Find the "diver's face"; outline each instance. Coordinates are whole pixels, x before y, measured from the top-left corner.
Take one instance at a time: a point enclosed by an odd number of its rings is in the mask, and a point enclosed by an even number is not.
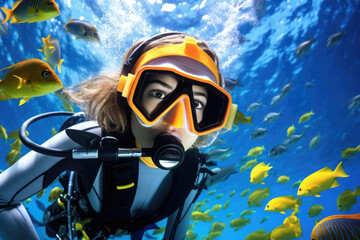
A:
[[[174,117],[172,110],[170,110],[166,115],[151,127],[146,127],[141,124],[137,118],[134,112],[132,112],[131,121],[131,128],[135,137],[142,147],[149,148],[153,146],[155,137],[162,133],[167,132],[178,138],[184,147],[185,150],[189,149],[194,143],[198,137],[198,136],[188,130],[186,126],[189,123],[185,123],[180,127],[176,127],[172,126],[172,120],[168,119]],[[145,89],[142,98],[141,103],[144,109],[147,113],[151,114],[167,95],[172,93],[178,85],[177,80],[171,76],[163,74],[157,74],[148,80],[148,84]],[[207,103],[207,91],[202,87],[194,85],[192,89],[194,93],[194,99],[196,111],[196,115],[199,122],[202,120],[204,108]],[[178,104],[183,104],[180,100],[174,107]],[[184,114],[191,114],[186,112],[184,108]],[[183,121],[187,121],[185,117]]]

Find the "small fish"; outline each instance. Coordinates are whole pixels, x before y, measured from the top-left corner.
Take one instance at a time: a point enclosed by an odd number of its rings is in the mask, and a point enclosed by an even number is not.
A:
[[[272,98],[270,105],[271,103],[271,106],[275,106],[276,105],[282,100],[282,96],[280,94],[275,96]]]
[[[223,197],[223,194],[219,194],[218,197],[217,195],[215,199],[219,199]]]
[[[16,140],[11,144],[10,145],[12,149],[19,151],[22,149],[23,144],[21,140],[19,139]]]
[[[223,209],[227,209],[229,205],[230,201],[228,199],[223,206]]]
[[[284,86],[281,90],[280,94],[281,98],[285,97],[289,92],[291,89],[292,85],[292,81],[290,79],[290,82]]]
[[[319,204],[314,204],[316,205],[312,205],[309,209],[308,212],[308,216],[310,217],[314,217],[320,215],[322,211],[324,208],[323,206]]]
[[[48,201],[50,202],[54,201],[58,198],[59,198],[62,193],[63,193],[64,189],[63,189],[59,187],[54,187],[51,191],[49,195]]]
[[[236,192],[234,189],[229,195],[229,197],[233,197]]]
[[[191,215],[191,220],[197,221],[208,222],[206,221],[213,222],[213,216],[210,216],[204,213],[197,211],[193,211]]]
[[[264,117],[263,122],[266,123],[271,123],[275,121],[281,114],[282,113],[278,112],[280,113],[272,112],[270,113],[269,113]]]
[[[262,154],[263,150],[265,150],[264,146],[256,146],[258,147],[254,147],[250,149],[247,155],[249,157],[256,157],[261,154]]]
[[[2,101],[14,98],[22,98],[19,104],[19,106],[27,102],[30,98],[35,97],[42,96],[53,92],[63,87],[63,85],[59,78],[48,64],[41,59],[30,59],[24,60],[6,68],[8,71],[0,82],[0,101]]]
[[[294,134],[294,133],[295,128],[293,124],[292,126],[290,126],[287,130],[287,136],[290,136]]]
[[[61,57],[61,49],[60,44],[58,39],[54,38],[50,39],[51,35],[49,34],[46,38],[42,38],[42,41],[44,45],[42,49],[38,49],[38,51],[43,52],[45,56],[45,61],[48,62],[51,67],[55,70],[55,66],[57,66],[58,72],[61,73],[61,64],[63,63],[64,59],[60,59]]]
[[[198,234],[193,233],[193,230],[191,229],[187,231],[186,234],[185,238],[188,239],[193,240],[197,238]]]
[[[226,148],[216,148],[203,153],[203,155],[208,163],[208,161],[211,161],[218,160],[223,158],[227,156],[228,158],[229,156],[227,155],[232,153],[232,146],[230,146]]]
[[[310,39],[300,44],[296,50],[295,55],[296,58],[299,58],[303,56],[309,52],[311,45],[317,40],[315,39],[311,36],[310,35]]]
[[[230,223],[229,226],[235,229],[233,230],[236,231],[241,228],[248,224],[250,224],[250,219],[239,218],[235,218],[237,219],[233,219]]]
[[[5,158],[8,165],[12,166],[14,164],[18,161],[21,155],[21,152],[16,150],[12,149],[7,155]]]
[[[253,167],[254,165],[258,163],[257,159],[252,159],[254,160],[250,160],[246,162],[244,166],[245,166],[245,169],[249,169]]]
[[[314,85],[312,82],[305,82],[304,87],[307,89],[309,89],[315,86]]]
[[[62,28],[66,28],[64,32],[68,32],[71,34],[76,36],[76,39],[82,39],[91,42],[100,42],[98,32],[95,26],[88,22],[83,20],[73,19],[72,19]]]
[[[277,145],[271,149],[268,155],[272,158],[276,158],[281,156],[288,151],[286,146],[282,144],[278,144],[280,145]]]
[[[288,137],[283,141],[283,145],[287,147],[290,146],[294,145],[299,142],[299,140],[303,138],[304,134],[304,133],[300,134],[295,134]]]
[[[301,116],[298,121],[299,124],[303,123],[309,120],[312,115],[314,115],[314,113],[312,110],[308,113],[306,113]]]
[[[267,131],[267,128],[258,128],[253,131],[251,133],[250,139],[260,139],[264,137]]]
[[[210,196],[216,193],[216,190],[213,190],[209,192],[208,195]]]
[[[55,136],[58,132],[54,129],[56,128],[52,128],[51,131],[52,136]]]
[[[319,143],[320,139],[320,136],[318,132],[318,135],[311,139],[310,143],[309,144],[309,149],[313,149],[317,147]]]
[[[159,229],[155,229],[152,234],[152,235],[156,235],[161,234],[165,231],[166,227],[160,227]]]
[[[311,236],[311,240],[323,240],[330,239],[335,240],[356,239],[360,239],[360,214],[344,215],[335,215],[327,217],[323,219],[315,225],[312,231]],[[341,237],[346,235],[346,238]]]
[[[232,213],[228,213],[225,217],[227,218],[232,216],[234,214]]]
[[[222,207],[222,205],[221,204],[217,204],[212,207],[212,211],[215,212],[219,211]]]
[[[31,198],[27,198],[25,201],[25,203],[29,203],[33,200]]]
[[[221,236],[221,232],[219,231],[215,231],[217,232],[210,232],[206,238],[204,239],[208,240],[212,240],[219,236]]]
[[[352,147],[344,149],[343,151],[342,149],[341,156],[343,158],[349,158],[355,155],[356,152],[360,152],[360,146],[359,144],[356,148],[352,148]]]
[[[246,196],[249,191],[250,193],[250,188],[247,189],[243,191],[242,190],[241,197],[242,197]]]
[[[211,228],[211,231],[209,232],[214,232],[223,231],[225,228],[226,224],[222,222],[214,222]]]
[[[268,176],[268,170],[269,170],[273,167],[269,165],[271,164],[270,163],[266,165],[264,162],[261,162],[253,168],[250,174],[250,183],[255,184],[257,183],[264,184],[264,182],[262,180]]]
[[[338,199],[337,200],[337,207],[339,211],[347,211],[351,210],[352,206],[357,203],[356,198],[358,196],[360,196],[360,189],[358,186],[352,193],[352,191],[348,189],[339,195]]]
[[[303,146],[297,146],[296,151],[296,153],[300,152],[303,148]]]
[[[241,87],[245,86],[240,82],[240,79],[235,80],[230,78],[225,78],[224,80],[225,84],[225,88],[226,88],[231,91],[232,90],[236,87],[238,86]]]
[[[301,181],[302,180],[300,180],[296,181],[294,184],[293,182],[292,188],[294,188],[300,185]]]
[[[35,22],[44,21],[54,18],[60,15],[60,12],[58,7],[54,0],[44,0],[40,1],[36,0],[20,0],[15,3],[12,10],[2,7],[0,8],[6,13],[6,19],[1,23],[4,24],[12,18],[11,23],[31,23]]]
[[[346,173],[342,165],[341,161],[333,172],[330,167],[326,167],[315,172],[307,177],[301,182],[298,190],[297,195],[302,196],[313,196],[320,197],[320,196],[319,192],[332,188],[336,187],[340,185],[339,180],[338,182],[337,177],[350,177]]]
[[[249,216],[253,213],[255,213],[257,212],[250,209],[245,209],[247,210],[242,211],[240,215],[240,217]]]
[[[298,208],[298,207],[302,205],[301,198],[302,197],[295,199],[293,195],[289,196],[283,196],[274,198],[268,202],[268,203],[265,208],[266,211],[275,212],[279,212],[283,214],[285,214],[285,210],[294,209],[294,210]]]
[[[248,112],[253,112],[257,110],[262,106],[263,106],[263,103],[261,102],[259,103],[255,102],[251,104],[250,104],[247,109]]]
[[[245,240],[270,240],[270,238],[271,232],[267,233],[266,232],[265,230],[261,229],[262,230],[258,230],[249,234],[245,237]]]
[[[7,143],[8,137],[8,135],[5,128],[1,125],[0,126],[0,138],[2,138],[5,142],[6,143]]]
[[[206,186],[209,187],[210,187],[228,179],[232,174],[238,173],[237,168],[238,163],[234,163],[234,164],[228,167],[219,168],[215,168],[211,170],[213,173],[217,173],[215,175],[210,178],[207,178],[206,181]]]
[[[349,111],[350,109],[354,109],[360,106],[360,94],[352,98],[348,106]]]
[[[269,216],[264,217],[266,218],[261,219],[259,223],[261,224],[264,223],[268,218],[269,220]]]
[[[342,28],[341,31],[330,36],[327,41],[327,46],[328,48],[333,47],[340,42],[340,41],[342,37],[344,33],[345,35],[345,33]]]
[[[44,194],[45,193],[45,189],[42,190],[37,193],[37,198],[41,198]]]
[[[282,184],[287,183],[290,179],[290,177],[284,175],[280,176],[277,180],[277,183],[281,183]]]
[[[8,136],[9,139],[15,140],[19,139],[19,129],[15,130],[14,130],[9,133]],[[29,136],[28,130],[27,132],[26,130],[26,135]]]
[[[270,193],[269,188],[267,185],[266,188],[264,190],[261,188],[260,188],[256,190],[252,193],[250,195],[248,198],[248,205],[249,207],[262,206],[261,202],[266,198],[268,197]]]
[[[46,208],[44,204],[40,201],[36,199],[35,201],[38,208],[43,212],[44,212]]]
[[[1,11],[0,13],[0,34],[5,35],[6,35],[8,28],[8,23],[5,22],[3,25],[2,23],[5,19]]]
[[[253,125],[252,120],[253,117],[252,116],[246,117],[245,116],[243,113],[237,110],[236,114],[235,115],[234,123],[232,123],[236,126],[238,126],[239,123],[245,124],[246,125],[248,123],[252,125]]]

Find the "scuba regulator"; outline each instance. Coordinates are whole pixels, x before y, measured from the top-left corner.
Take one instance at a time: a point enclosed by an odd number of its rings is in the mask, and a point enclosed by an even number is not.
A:
[[[98,148],[77,150],[62,150],[50,148],[46,148],[30,140],[26,133],[28,126],[38,120],[52,116],[71,116],[75,114],[71,112],[48,112],[50,113],[41,114],[33,117],[25,121],[22,125],[19,132],[20,138],[24,145],[30,149],[46,155],[60,157],[64,157],[72,159],[98,159],[101,161],[116,161],[121,158],[138,157],[151,157],[155,165],[160,168],[166,170],[171,170],[177,168],[184,161],[185,155],[185,151],[183,146],[179,140],[174,136],[168,133],[164,133],[157,135],[152,148],[144,148],[140,149],[132,148],[118,148],[118,141],[115,137],[107,136],[101,138],[94,134],[84,132],[80,130],[68,129],[65,130],[67,135],[72,139],[76,136],[81,137],[87,135],[99,140]]]

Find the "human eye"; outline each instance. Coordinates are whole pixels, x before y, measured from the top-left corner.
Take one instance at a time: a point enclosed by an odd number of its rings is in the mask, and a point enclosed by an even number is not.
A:
[[[150,92],[150,96],[158,99],[164,99],[165,95],[165,92],[160,90],[159,90],[155,89],[157,90],[151,90]]]
[[[205,105],[204,103],[198,100],[194,100],[195,108],[196,110],[200,110],[204,109]]]

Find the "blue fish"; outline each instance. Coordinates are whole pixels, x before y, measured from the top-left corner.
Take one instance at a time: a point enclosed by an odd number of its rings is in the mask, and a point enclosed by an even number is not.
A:
[[[36,199],[35,201],[37,206],[40,210],[44,212],[46,208],[44,204],[40,201]]]
[[[345,215],[335,215],[327,217],[322,220],[316,224],[312,231],[311,240],[337,240],[352,239],[357,240],[355,239],[360,239],[360,212],[359,214]]]

